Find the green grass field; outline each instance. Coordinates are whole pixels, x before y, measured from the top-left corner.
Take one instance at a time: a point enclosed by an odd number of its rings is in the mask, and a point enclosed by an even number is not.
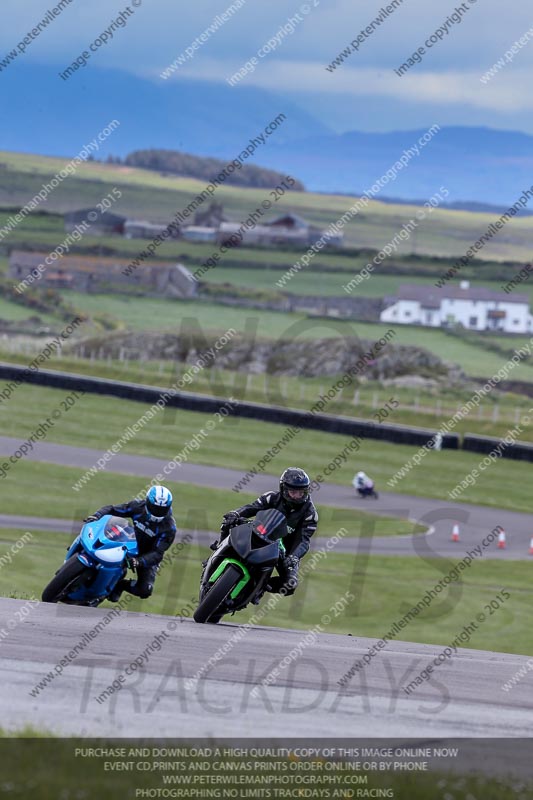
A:
[[[345,556],[333,553],[303,581],[294,599],[282,600],[260,623],[303,630],[312,628],[346,590],[357,598],[347,611],[332,619],[325,632],[379,638],[453,566],[452,562],[402,558]],[[532,655],[530,563],[486,561],[472,564],[459,585],[454,585],[402,632],[402,640],[446,646],[505,587],[512,596],[499,611],[488,618],[465,647]],[[204,187],[199,181],[89,162],[51,195],[45,208],[61,212],[94,205],[115,185],[124,195],[111,211],[166,223]],[[14,513],[79,518],[104,503],[123,500],[137,493],[145,482],[132,476],[100,472],[78,494],[70,488],[84,470],[24,460],[13,465],[3,483]],[[53,758],[39,752],[39,742],[21,749],[14,740],[4,757],[3,789],[17,796],[45,800],[50,797],[88,795],[114,799],[140,783],[128,774],[102,774],[88,761],[67,765],[73,746],[54,742]],[[185,318],[195,319],[206,330],[242,329],[255,316],[261,337],[281,338],[301,316],[252,311],[207,303],[66,294],[69,300],[91,313],[106,312],[134,330],[178,330]],[[105,450],[144,413],[148,405],[87,395],[57,421],[47,441]],[[232,467],[244,473],[283,435],[284,426],[247,420],[226,420],[214,429],[192,456],[197,463]],[[0,573],[0,595],[22,598],[39,595],[63,559],[72,534],[33,531],[33,538]],[[436,210],[399,252],[448,256],[461,256],[498,215]],[[153,597],[146,601],[133,600],[130,611],[190,616],[194,607],[202,561],[208,549],[191,545],[160,574]],[[532,464],[499,459],[462,497],[463,501],[530,512]],[[422,344],[448,361],[459,363],[468,375],[489,377],[507,360],[478,343],[455,340],[441,332],[399,327],[396,344]],[[482,459],[476,455],[446,451],[431,454],[398,485],[396,491],[447,500],[447,492]],[[122,451],[172,459],[206,423],[210,415],[179,411],[154,419]],[[268,290],[300,254],[245,249],[231,251],[231,260],[247,268],[222,267],[206,273],[204,281]],[[25,203],[67,160],[2,152],[1,204],[13,205]],[[252,494],[219,491],[170,482],[177,498],[176,513],[179,526],[216,529],[223,511],[246,501]],[[0,432],[25,438],[59,405],[66,392],[22,385],[12,400],[0,404]],[[330,478],[346,486],[347,497],[352,495],[351,478],[362,467],[386,490],[386,482],[416,449],[367,440]],[[380,248],[394,236],[416,209],[374,202],[345,229],[347,245]],[[313,477],[348,444],[349,437],[304,430],[267,468],[274,475],[290,463],[301,463]],[[361,270],[367,259],[327,253],[287,285],[287,290],[301,294],[340,295],[348,274]],[[440,775],[439,790],[447,800],[510,800],[529,791],[522,783]],[[271,214],[293,211],[322,226],[338,219],[356,199],[292,192],[276,205]],[[530,261],[533,218],[517,218],[483,250],[484,259]],[[52,249],[66,237],[59,220],[33,217],[0,245],[3,252],[10,246]],[[387,775],[374,779],[373,785],[394,786],[398,800],[425,800],[436,793],[434,776]],[[244,219],[269,193],[221,186],[216,196],[231,219]],[[321,512],[319,535],[326,536],[344,526],[356,535],[364,518],[354,502],[353,511],[320,507],[320,491],[314,498]],[[470,419],[456,429],[501,436],[512,423],[513,405],[525,407],[525,401],[506,398],[499,419]],[[308,338],[354,333],[374,341],[388,326],[336,323],[336,334],[328,324],[314,319],[304,335]],[[86,363],[79,370],[132,380],[143,370],[157,384],[164,371],[154,364],[122,366]],[[158,256],[195,265],[210,255],[214,247],[177,242],[162,245]],[[289,380],[283,382],[290,405],[311,406],[315,394],[334,380]],[[400,282],[432,283],[435,279],[377,274],[358,288],[361,296],[391,294]],[[147,243],[137,240],[85,238],[83,248],[110,247],[134,258]],[[374,536],[412,532],[407,522],[374,517]],[[419,410],[400,409],[394,420],[433,427],[439,418]],[[0,300],[0,318],[21,322],[34,314],[28,309]],[[374,392],[380,401],[384,388],[362,387],[357,416],[370,416]],[[0,530],[0,556],[7,553],[22,531]],[[263,376],[249,380],[246,399],[264,399]],[[533,382],[533,364],[524,364],[512,371],[512,378]],[[352,413],[347,398],[330,409],[334,413]],[[237,625],[252,619],[253,608],[236,616]],[[419,393],[420,406],[435,403],[434,395]],[[55,316],[38,313],[42,320],[52,325]],[[401,390],[405,402],[413,400],[413,392]],[[510,347],[510,340],[495,338],[494,343]],[[0,229],[10,214],[0,213]],[[533,285],[519,289],[533,296]],[[34,737],[36,732],[28,729],[19,735]],[[0,270],[6,270],[6,258],[1,257]],[[501,283],[482,283],[498,290]],[[533,440],[528,428],[522,438]],[[201,390],[205,374],[194,388]]]
[[[205,301],[187,301],[120,295],[93,294],[89,295],[64,290],[63,295],[70,304],[92,316],[106,314],[119,322],[120,327],[140,331],[164,331],[178,333],[184,328],[199,327],[207,333],[225,332],[232,327],[240,333],[254,331],[254,335],[261,339],[274,340],[295,338],[304,339],[335,338],[339,336],[358,337],[374,342],[390,329],[389,325],[378,323],[367,323],[350,320],[311,318],[302,313],[290,313],[234,307]],[[515,348],[522,347],[529,341],[528,337],[452,337],[442,330],[425,329],[415,326],[396,325],[394,344],[424,347],[445,361],[460,365],[468,376],[488,378],[497,372],[509,358],[505,354],[486,349],[492,342],[510,352]],[[32,310],[0,298],[0,318],[23,321],[37,313]],[[512,379],[533,382],[533,360],[531,357],[512,370]],[[37,312],[39,317],[55,329],[63,327],[51,314]],[[4,346],[9,353],[10,345],[6,339]],[[296,324],[299,332],[294,333]]]
[[[257,338],[276,339],[302,339],[335,338],[339,336],[356,337],[375,342],[394,326],[378,323],[366,323],[353,320],[328,320],[317,318],[307,318],[302,314],[261,311],[194,301],[179,301],[99,295],[84,296],[70,291],[64,293],[68,301],[92,314],[105,313],[120,320],[128,327],[138,330],[165,330],[179,333],[181,329],[197,323],[205,331],[217,330],[223,332],[232,327],[240,333],[255,329]],[[474,377],[490,377],[500,369],[507,359],[478,345],[446,334],[443,330],[398,325],[394,328],[396,335],[392,341],[396,345],[407,345],[426,348],[445,361],[460,365],[467,375]],[[512,369],[512,379],[533,382],[533,358]],[[296,323],[300,323],[298,334],[294,332]],[[528,342],[528,338],[524,337],[522,345]]]
[[[303,314],[287,313],[240,308],[199,301],[185,301],[98,294],[85,295],[66,290],[63,295],[68,302],[90,314],[107,314],[121,322],[123,326],[136,330],[180,332],[183,328],[198,326],[206,332],[227,331],[231,326],[240,333],[254,329],[258,338],[273,339],[306,339],[346,337],[359,337],[374,343],[389,330],[391,326],[379,323],[364,323],[353,320],[328,320],[317,318],[308,318]],[[506,359],[498,353],[491,352],[476,344],[450,336],[441,330],[422,329],[418,327],[397,325],[393,344],[400,345],[422,346],[449,362],[459,364],[470,377],[490,377],[501,368]],[[533,382],[533,363],[524,363],[513,369],[513,379]],[[301,330],[295,335],[293,325],[300,323]],[[522,345],[529,340],[524,337]]]
[[[275,282],[298,261],[305,248],[288,250],[256,247],[238,247],[219,254],[220,260],[216,267],[202,274],[200,280],[213,283],[229,282],[239,286],[276,289]],[[355,274],[368,264],[371,256],[381,245],[376,244],[374,250],[360,253],[324,250],[317,254],[307,267],[291,278],[284,288],[288,293],[330,295],[344,294],[342,287]],[[412,281],[431,284],[454,263],[454,258],[448,257],[443,261],[436,256],[413,254],[407,249],[403,255],[394,255],[390,262],[375,268],[371,279],[358,286],[358,293],[363,296],[378,296],[391,293],[399,283]],[[55,214],[50,216],[30,215],[0,242],[0,250],[33,248],[47,253],[63,242],[66,235],[62,216]],[[147,245],[146,239],[128,239],[116,235],[99,237],[87,235],[73,246],[73,252],[91,255],[113,254],[126,259],[136,258]],[[195,243],[180,240],[161,243],[152,260],[162,263],[181,261],[193,271],[211,257],[217,249],[212,243]],[[519,271],[519,264],[489,260],[478,260],[461,270],[461,276],[499,289],[506,275],[512,276]],[[12,212],[0,209],[0,229],[7,224]],[[0,256],[0,272],[6,272],[8,259]],[[526,283],[520,286],[521,291],[530,291]]]
[[[302,579],[301,586],[293,599],[282,600],[261,620],[261,624],[297,629],[311,629],[340,597],[351,591],[355,598],[344,611],[333,615],[326,632],[380,638],[446,574],[453,568],[455,562],[438,559],[433,563],[413,557],[349,556],[332,552]],[[451,584],[448,591],[411,621],[398,638],[408,641],[446,646],[503,588],[512,595],[495,614],[489,615],[465,647],[533,656],[533,632],[529,624],[532,595],[529,564],[525,562],[508,562],[487,561],[473,564],[462,576],[463,582]],[[15,555],[9,569],[0,572],[0,592],[2,596],[38,597],[64,559],[65,549],[72,539],[71,535],[34,531],[32,539]],[[127,610],[159,614],[191,616],[195,606],[201,569],[200,563],[208,551],[195,545],[187,545],[180,556],[161,569],[153,596],[144,602],[135,598]],[[1,531],[0,556],[20,537],[20,531]],[[252,620],[255,609],[252,607],[238,614],[238,624]]]
[[[90,748],[117,748],[117,740],[93,738],[89,741],[78,738],[55,738],[30,728],[14,733],[0,729],[1,746],[3,757],[3,784],[15,799],[48,800],[52,797],[64,800],[111,800],[141,796],[138,792],[155,792],[163,774],[159,765],[141,773],[124,769],[105,771],[102,758],[76,758],[75,747]],[[393,796],[399,800],[427,800],[431,798],[449,800],[530,800],[533,790],[533,783],[529,778],[485,775],[477,768],[463,774],[452,771],[442,758],[436,771],[420,772],[334,770],[339,785],[353,786],[355,775],[368,782],[374,792],[383,792],[382,796]],[[217,796],[220,784],[214,780],[223,776],[227,781],[226,796],[237,796],[230,776],[248,774],[251,785],[256,774],[267,780],[272,792],[296,792],[292,795],[280,794],[276,796],[304,796],[300,779],[278,780],[281,765],[288,770],[294,765],[295,758],[261,758],[261,772],[255,765],[250,773],[246,756],[232,757],[233,768],[220,768],[220,754],[211,756],[203,755],[201,779],[205,796]],[[116,758],[112,764],[118,766],[137,755],[136,748],[145,748],[144,761],[161,763],[155,747],[168,744],[164,741],[137,737],[129,741],[119,740],[118,745],[124,746],[128,758]],[[319,796],[322,786],[326,785],[324,797],[350,797],[349,791],[369,791],[368,788],[353,790],[337,790],[321,780],[319,776],[324,773],[314,771],[313,789],[305,788]],[[181,755],[188,775],[198,768],[198,757]],[[183,736],[172,744],[190,750],[200,744]],[[210,746],[235,745],[235,739],[208,739]],[[309,766],[322,769],[325,758],[318,756],[309,760]],[[287,746],[298,741],[290,738],[283,742]],[[272,744],[269,740],[263,740],[266,747]],[[276,762],[269,770],[269,762]],[[343,793],[335,796],[335,790]]]
[[[342,297],[346,295],[343,286],[349,283],[351,274],[335,271],[310,272],[304,269],[292,277],[281,290],[290,294],[326,297]],[[280,270],[251,268],[247,269],[217,266],[202,275],[201,280],[208,283],[219,284],[227,283],[240,287],[279,291],[276,283],[283,274]],[[437,291],[435,285],[436,277],[383,274],[376,270],[369,278],[358,285],[352,296],[367,297],[384,297],[394,295],[401,284],[414,284],[432,287]],[[501,292],[504,281],[484,279],[477,281],[470,281],[472,287],[480,286]],[[533,304],[533,281],[521,283],[514,291],[529,295],[530,303]],[[356,266],[352,265],[351,273],[356,274],[358,270]],[[361,269],[366,265],[362,264]]]
[[[48,441],[98,449],[104,451],[115,443],[128,427],[138,421],[148,408],[145,404],[86,394],[57,421],[47,435]],[[227,418],[218,422],[188,458],[196,463],[233,468],[244,476],[284,434],[285,426],[251,420]],[[461,495],[461,501],[528,512],[532,509],[529,477],[533,470],[532,464],[499,458],[478,480]],[[132,439],[124,444],[122,451],[172,460],[214,416],[187,411],[169,409],[154,418]],[[447,500],[449,491],[482,460],[480,456],[462,451],[431,451],[419,467],[415,467],[393,491]],[[347,497],[352,496],[351,481],[355,472],[362,468],[376,480],[378,489],[386,489],[386,483],[407,461],[416,452],[415,448],[366,439],[360,445],[360,450],[348,456],[329,478],[332,482],[346,486]],[[293,438],[268,465],[268,473],[278,475],[289,463],[302,464],[313,479],[353,442],[348,436],[305,430]],[[1,432],[26,439],[55,410],[61,409],[62,391],[21,385],[10,401],[0,406]],[[4,479],[6,486],[15,486],[19,480],[16,472],[23,466],[17,462]],[[86,506],[85,493],[91,491],[90,484],[76,494],[80,504]],[[240,495],[233,492],[235,506]]]
[[[337,395],[328,407],[327,413],[376,421],[377,410],[394,397],[400,404],[389,419],[390,422],[434,429],[450,419],[462,405],[472,397],[474,387],[461,389],[440,384],[437,388],[421,389],[387,386],[379,381],[370,381],[349,387]],[[312,408],[318,397],[326,391],[334,378],[311,378],[249,374],[232,371],[206,369],[193,377],[187,391],[224,398],[231,394],[242,400],[307,410]],[[136,383],[164,388],[174,385],[186,368],[183,364],[177,373],[174,362],[102,360],[77,357],[52,358],[46,364],[47,369]],[[492,391],[474,412],[457,424],[455,431],[462,434],[468,432],[488,436],[504,437],[529,409],[533,401],[521,395]],[[43,346],[42,342],[30,344],[27,338],[18,347],[19,353],[2,352],[0,342],[0,360],[25,366]],[[523,439],[533,442],[533,431],[524,428]],[[512,344],[516,347],[524,345],[522,340]]]
[[[24,513],[35,517],[72,519],[73,530],[77,532],[84,517],[106,504],[126,502],[147,488],[153,476],[139,477],[111,472],[100,472],[86,485],[81,493],[77,493],[69,488],[81,477],[84,471],[51,463],[24,461],[19,462],[5,480],[10,487],[10,497],[15,507],[24,508]],[[257,495],[252,493],[235,493],[191,484],[164,480],[174,495],[174,514],[178,528],[182,530],[208,530],[217,533],[224,513],[255,499]],[[424,532],[427,526],[413,524],[405,519],[374,515],[360,510],[354,501],[354,509],[344,509],[320,504],[317,498],[320,516],[320,536],[328,538],[334,535],[342,524],[347,527],[347,536],[359,537],[405,535]],[[64,499],[59,509],[57,499],[60,495]]]
[[[9,301],[0,296],[0,319],[12,322],[20,322],[30,319],[28,318],[38,316],[42,322],[54,327],[58,326],[58,319],[52,314],[33,310],[23,306]]]
[[[290,314],[225,306],[215,302],[179,301],[116,295],[88,295],[64,291],[65,299],[92,315],[107,314],[122,327],[137,330],[157,330],[178,331],[186,319],[208,330],[227,330],[231,325],[242,331],[248,325],[257,326],[258,335],[270,339],[291,336],[291,325],[306,319],[304,314]],[[169,178],[149,172],[93,163],[81,166],[78,177],[62,183],[50,200],[50,209],[56,208],[51,201],[76,195],[78,204],[91,205],[83,192],[95,184],[99,191],[119,176],[129,191],[141,193],[143,186],[147,188],[145,203],[151,205],[150,191],[161,194],[167,208],[170,197],[188,199],[198,187],[198,182],[177,178]],[[204,279],[214,285],[227,281],[240,288],[276,291],[275,282],[282,273],[268,267],[288,268],[299,257],[297,252],[237,248],[228,254],[231,263],[240,262],[246,269],[220,267],[207,272]],[[326,295],[343,294],[342,285],[366,263],[366,257],[325,252],[318,257],[310,270],[303,270],[286,286],[290,293]],[[479,342],[451,340],[443,331],[423,330],[423,344],[441,357],[459,364],[469,376],[488,377],[501,367],[501,355],[490,351]],[[61,218],[32,215],[0,244],[1,249],[14,246],[51,249],[63,240],[65,234]],[[63,164],[62,160],[4,154],[5,175],[12,202],[20,179],[28,192],[32,181],[40,181]],[[380,335],[385,326],[360,324],[353,321],[323,321],[315,318],[306,321],[305,339],[357,334],[372,339]],[[329,211],[345,209],[347,199],[294,192],[289,201],[304,204],[299,210],[322,224],[335,218]],[[380,296],[394,292],[399,284],[411,280],[425,284],[431,283],[434,278],[395,274],[375,274],[357,289],[362,296]],[[134,257],[147,244],[141,240],[127,240],[120,237],[86,237],[79,246],[87,252],[105,252],[110,248],[125,257]],[[157,256],[165,260],[183,260],[192,267],[212,253],[212,245],[198,245],[177,241],[163,244]],[[353,225],[358,229],[365,225],[381,227],[396,224],[414,209],[406,206],[389,206],[374,202],[366,215]],[[472,231],[472,224],[486,223],[490,216],[437,211],[428,222],[432,224],[442,217],[450,226],[446,241],[458,242],[465,230]],[[35,315],[34,311],[1,299],[0,318],[21,322]],[[401,269],[431,269],[436,278],[445,268],[428,256],[427,260],[416,258],[401,263]],[[420,328],[398,327],[397,343],[419,345],[421,336]],[[259,192],[222,187],[230,203],[242,204],[247,191],[256,200]],[[513,372],[516,379],[533,382],[533,366],[524,363]],[[512,224],[530,231],[533,222],[519,219]],[[54,326],[54,314],[38,314],[44,323]],[[483,281],[483,285],[500,288],[500,281]],[[533,286],[526,283],[521,289],[532,295]],[[481,272],[495,268],[488,264],[475,268]],[[9,213],[0,213],[0,226],[6,222]],[[134,213],[131,209],[118,207],[112,210]],[[7,269],[4,256],[0,261],[0,269]],[[369,245],[364,239],[356,241],[359,246]],[[509,264],[509,272],[515,273],[517,268]]]
[[[75,176],[62,182],[47,200],[47,210],[63,212],[70,209],[88,207],[101,200],[113,186],[120,188],[124,195],[113,209],[118,213],[168,222],[177,210],[185,207],[205,186],[202,182],[187,178],[164,176],[158,173],[126,167],[89,162],[81,165]],[[416,245],[418,252],[439,255],[461,255],[498,215],[472,213],[437,209],[419,226]],[[5,205],[22,204],[38,192],[47,178],[52,176],[68,162],[62,159],[5,152],[0,152],[0,161],[5,165],[0,201]],[[391,239],[416,211],[414,206],[385,204],[374,201],[344,229],[346,243],[364,247],[380,247]],[[357,199],[340,196],[290,192],[278,202],[274,213],[293,211],[320,225],[336,221]],[[530,245],[533,222],[532,218],[515,218],[506,228],[505,235],[485,246],[484,257],[500,260],[511,259],[526,262],[530,257]],[[246,189],[222,185],[217,189],[216,200],[222,201],[229,218],[243,219],[268,196],[268,190]],[[403,252],[411,252],[413,245],[408,241]]]
[[[178,334],[182,328],[199,326],[206,331],[224,331],[233,326],[238,332],[254,330],[257,337],[269,340],[294,337],[292,325],[305,319],[302,332],[298,331],[298,337],[307,339],[346,336],[359,336],[373,342],[389,329],[389,325],[348,320],[324,319],[307,316],[303,313],[290,313],[222,305],[213,301],[188,300],[184,301],[126,295],[87,294],[66,290],[62,294],[67,302],[90,315],[107,314],[120,322],[121,326],[135,330],[172,331]],[[500,368],[503,356],[487,349],[492,343],[509,351],[526,343],[529,337],[468,335],[463,339],[451,337],[443,330],[423,328],[416,326],[397,325],[394,344],[423,346],[445,360],[457,363],[470,375],[489,375]],[[37,314],[46,322],[53,322],[53,315],[39,312],[0,298],[0,319],[22,320]],[[516,379],[531,380],[531,372],[526,362],[513,371]]]

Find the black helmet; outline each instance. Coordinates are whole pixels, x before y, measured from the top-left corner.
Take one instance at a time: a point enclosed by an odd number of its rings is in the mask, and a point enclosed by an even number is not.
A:
[[[288,503],[294,505],[303,505],[307,500],[309,496],[310,478],[303,469],[295,467],[289,467],[281,474],[279,485],[282,498]],[[293,497],[288,493],[292,490],[300,490],[300,496]]]

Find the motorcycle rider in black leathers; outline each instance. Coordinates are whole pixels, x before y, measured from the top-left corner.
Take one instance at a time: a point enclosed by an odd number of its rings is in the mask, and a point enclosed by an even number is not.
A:
[[[108,598],[112,602],[117,602],[124,590],[143,599],[149,598],[152,593],[156,575],[165,552],[173,542],[177,531],[176,523],[172,515],[172,493],[163,486],[151,486],[144,500],[139,501],[135,499],[120,505],[106,505],[85,519],[85,522],[95,521],[108,514],[125,518],[129,516],[132,520],[138,547],[138,557],[128,557],[128,564],[137,574],[137,580],[120,579]]]
[[[289,466],[280,477],[278,492],[271,491],[263,494],[254,501],[224,515],[221,530],[220,541],[212,544],[211,549],[215,549],[228,534],[231,527],[239,523],[239,518],[252,518],[261,510],[274,508],[282,512],[286,517],[289,534],[283,540],[286,550],[285,556],[281,558],[277,565],[279,576],[274,576],[269,579],[267,590],[278,594],[283,586],[286,595],[292,595],[298,584],[298,574],[300,559],[308,552],[311,538],[317,529],[318,513],[309,495],[310,479],[303,469]]]

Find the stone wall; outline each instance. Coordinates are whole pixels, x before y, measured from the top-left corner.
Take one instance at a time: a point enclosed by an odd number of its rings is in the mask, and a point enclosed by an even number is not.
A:
[[[302,340],[251,341],[236,335],[216,356],[217,368],[253,374],[263,373],[305,377],[339,375],[348,370],[366,354],[372,354],[362,373],[365,379],[388,379],[404,375],[418,375],[448,382],[462,380],[465,376],[456,365],[447,364],[429,351],[413,346],[399,346],[390,341],[377,353],[374,341],[346,337]],[[97,337],[67,346],[67,350],[86,357],[138,360],[171,360],[192,364],[215,343],[216,337],[201,337],[192,333],[180,335],[130,332],[112,334],[105,337]]]

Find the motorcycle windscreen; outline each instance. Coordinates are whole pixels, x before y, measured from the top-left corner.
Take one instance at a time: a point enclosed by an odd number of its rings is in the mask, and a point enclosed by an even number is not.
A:
[[[252,535],[252,529],[250,525],[246,523],[234,527],[230,531],[229,539],[232,549],[245,561],[252,549],[251,537]]]
[[[260,537],[254,536],[255,542],[252,543],[252,527],[248,524],[243,524],[231,529],[230,536],[230,542],[233,549],[240,558],[247,564],[258,566],[273,566],[277,563],[279,556],[279,546],[278,542],[256,541]],[[253,548],[252,544],[257,544]]]
[[[111,516],[106,523],[104,530],[104,534],[107,539],[115,543],[122,543],[135,542],[136,540],[134,528],[127,523],[125,519]]]
[[[276,509],[269,509],[259,511],[256,516],[253,523],[253,532],[258,535],[264,540],[272,542],[282,538],[288,534],[285,515],[280,511]]]

